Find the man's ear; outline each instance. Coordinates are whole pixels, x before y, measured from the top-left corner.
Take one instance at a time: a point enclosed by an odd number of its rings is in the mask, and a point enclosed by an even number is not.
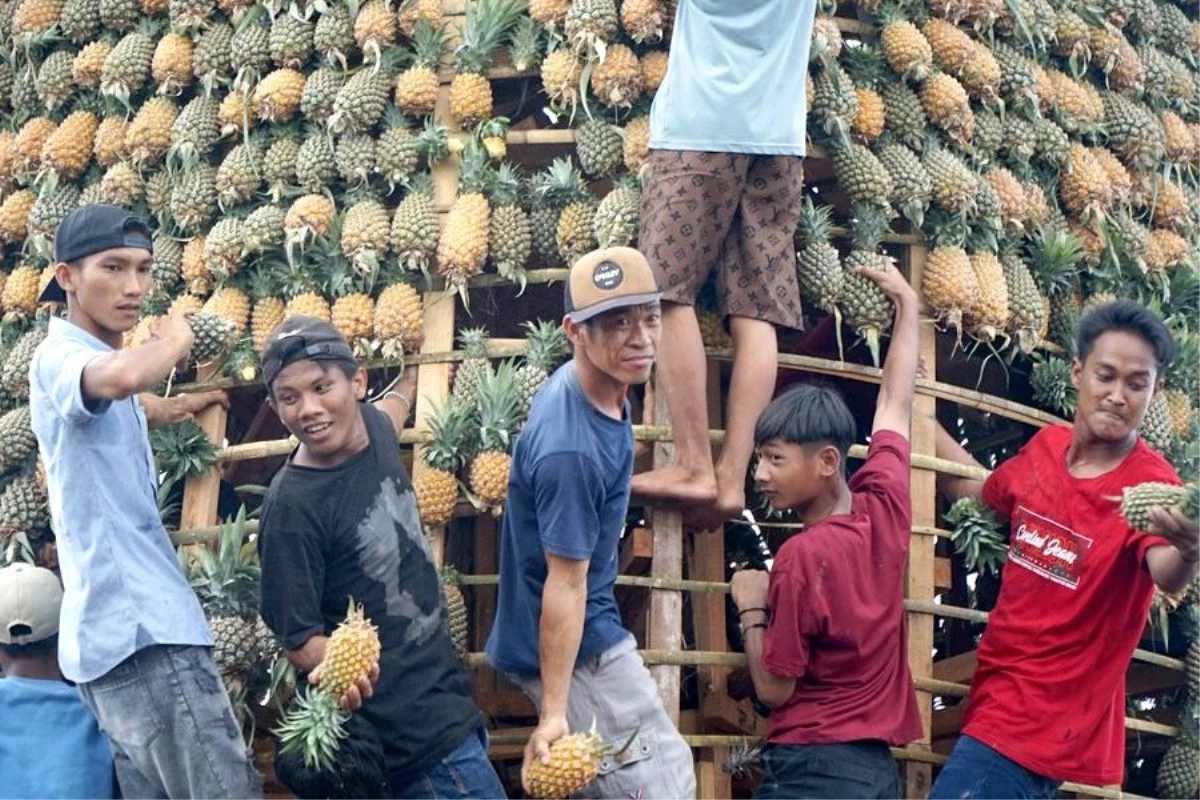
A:
[[[64,262],[59,262],[55,264],[54,274],[57,281],[64,291],[71,292],[75,290],[73,283],[74,272],[68,264]]]
[[[842,463],[841,455],[838,449],[832,445],[825,445],[820,450],[818,456],[820,464],[820,474],[824,477],[830,477],[840,474],[842,470]]]
[[[1080,385],[1083,367],[1083,362],[1078,358],[1073,358],[1071,365],[1071,378],[1073,386],[1078,389]]]
[[[354,386],[354,391],[356,399],[360,401],[365,399],[367,390],[368,378],[366,370],[362,367],[358,367],[352,379]]]
[[[562,322],[562,326],[565,334],[573,346],[578,345],[582,339],[583,335],[584,327],[583,323],[575,322],[569,315],[565,315]]]

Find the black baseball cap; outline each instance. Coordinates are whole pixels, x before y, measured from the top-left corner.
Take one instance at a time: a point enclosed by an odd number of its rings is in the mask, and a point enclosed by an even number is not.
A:
[[[571,267],[564,294],[565,311],[576,324],[613,309],[658,302],[661,298],[661,293],[652,269],[644,255],[638,250],[628,247],[612,247],[595,250],[583,256]]]
[[[140,248],[153,252],[153,246],[147,224],[127,210],[118,206],[106,204],[89,204],[74,209],[59,223],[54,240],[54,258],[56,263],[68,263],[105,250],[126,247]],[[39,302],[65,302],[67,296],[55,277],[51,278],[39,297]]]
[[[275,380],[283,369],[294,363],[307,360],[329,362],[337,362],[357,366],[357,361],[350,346],[340,332],[331,324],[317,318],[308,316],[295,316],[284,321],[269,336],[261,354],[262,372],[265,387],[270,391]]]

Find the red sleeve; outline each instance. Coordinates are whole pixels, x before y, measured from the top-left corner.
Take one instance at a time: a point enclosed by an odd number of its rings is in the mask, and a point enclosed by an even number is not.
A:
[[[911,479],[910,443],[906,438],[892,431],[882,430],[874,432],[865,463],[856,471],[848,484],[852,492],[872,495],[879,503],[879,508],[893,519],[896,526],[907,534],[911,527],[912,508],[910,483]]]
[[[984,482],[981,495],[982,501],[1004,519],[1010,519],[1015,501],[1014,483],[1023,468],[1023,464],[1028,456],[1026,449],[1028,445],[997,467]]]
[[[805,673],[809,657],[809,639],[816,631],[812,613],[812,604],[808,596],[807,582],[799,572],[786,568],[781,569],[778,564],[771,571],[768,593],[768,606],[771,610],[768,628],[765,633],[763,651],[763,665],[769,672],[784,678],[798,679]]]

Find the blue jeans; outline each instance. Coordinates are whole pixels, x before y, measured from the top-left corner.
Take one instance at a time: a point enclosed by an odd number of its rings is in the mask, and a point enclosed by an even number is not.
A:
[[[111,744],[121,795],[126,798],[260,798],[262,781],[250,757],[224,687],[208,648],[197,646],[154,645],[138,651],[103,676],[77,687]]]
[[[963,734],[957,741],[948,761],[942,768],[928,796],[932,800],[949,800],[953,798],[1030,798],[1042,800],[1056,797],[1060,782],[1032,772],[976,739]]]
[[[469,798],[506,798],[505,790],[487,756],[488,737],[486,728],[480,726],[442,760],[428,767],[402,787],[393,785],[394,796],[403,800],[453,800]]]
[[[879,800],[903,797],[898,766],[887,745],[880,741],[859,741],[835,744],[789,745],[768,745],[762,752],[763,779],[755,795],[756,800],[815,798],[870,798]]]

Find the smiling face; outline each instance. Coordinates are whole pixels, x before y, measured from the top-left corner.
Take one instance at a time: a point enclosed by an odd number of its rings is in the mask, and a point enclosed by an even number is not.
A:
[[[1116,443],[1136,435],[1153,395],[1160,387],[1155,351],[1150,343],[1137,335],[1115,329],[1099,336],[1084,361],[1075,360],[1072,366],[1072,380],[1078,391],[1078,404],[1075,420],[1077,426],[1082,426],[1091,437],[1101,442]]]
[[[134,247],[114,248],[89,255],[72,265],[60,263],[56,266],[56,278],[67,294],[71,318],[73,322],[102,340],[119,342],[122,334],[136,326],[143,302],[151,283],[152,254],[148,250]]]
[[[575,348],[575,359],[602,373],[617,383],[628,385],[644,384],[650,377],[661,333],[661,309],[658,303],[618,309],[602,314],[583,324],[574,322],[568,317],[563,326]]]
[[[774,439],[764,443],[756,449],[757,458],[753,476],[759,492],[773,509],[802,511],[820,495],[830,481],[838,480],[841,473],[841,460],[836,447],[828,444],[803,445]]]
[[[338,363],[303,360],[289,365],[281,371],[271,387],[271,402],[283,423],[301,443],[300,461],[305,465],[326,468],[337,466],[363,450],[370,442],[358,403],[366,394],[366,372],[359,367],[349,378]]]

